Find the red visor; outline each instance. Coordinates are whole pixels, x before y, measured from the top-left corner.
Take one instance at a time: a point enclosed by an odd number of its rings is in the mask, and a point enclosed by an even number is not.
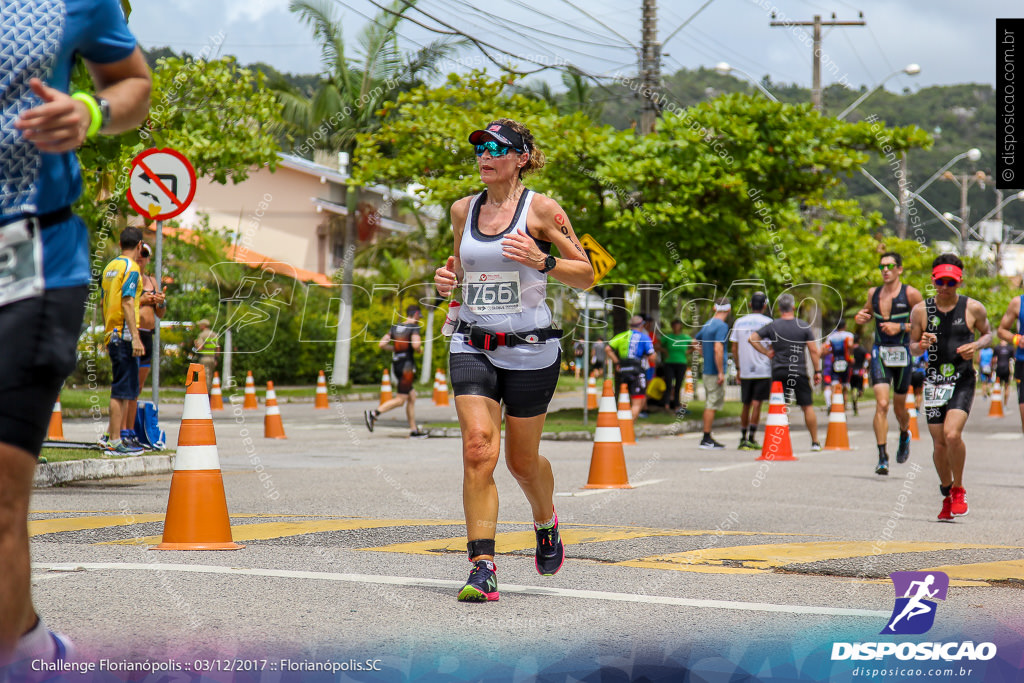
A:
[[[932,275],[932,279],[936,280],[947,277],[952,278],[958,283],[962,281],[962,269],[952,264],[942,264],[933,268]]]

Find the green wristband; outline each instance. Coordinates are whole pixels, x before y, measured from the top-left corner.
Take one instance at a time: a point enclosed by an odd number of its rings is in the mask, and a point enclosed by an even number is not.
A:
[[[91,120],[87,132],[87,138],[91,138],[95,136],[99,130],[102,124],[102,113],[98,103],[94,97],[87,93],[79,91],[71,95],[72,98],[85,104],[89,111],[91,116]]]

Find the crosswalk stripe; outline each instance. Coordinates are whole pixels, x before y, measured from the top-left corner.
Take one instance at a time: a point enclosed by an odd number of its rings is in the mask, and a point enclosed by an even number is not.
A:
[[[239,541],[265,540],[324,532],[391,527],[416,526],[437,526],[460,525],[462,521],[450,520],[396,520],[374,519],[337,519],[333,520],[313,520],[290,522],[273,522],[235,525],[231,526],[232,540]],[[151,545],[161,542],[161,536],[150,536],[102,542],[95,545]]]
[[[28,522],[29,537],[47,534],[105,528],[127,526],[144,523],[163,521],[165,516],[162,512],[157,514],[146,513],[142,514],[123,514],[107,516],[96,516],[34,520]]]
[[[754,532],[695,530],[679,530],[625,527],[619,528],[599,528],[560,524],[559,530],[564,542],[568,545],[574,545],[605,542],[662,536],[699,536],[717,534],[740,536],[759,536],[763,534]],[[429,554],[441,552],[464,552],[466,548],[466,536],[436,539],[360,549],[369,551],[392,552],[414,554]],[[536,537],[533,531],[497,534],[495,550],[500,554],[532,549],[536,547]],[[775,535],[793,536],[797,534],[770,534]]]
[[[615,563],[624,566],[704,572],[717,572],[711,567],[718,567],[724,570],[743,569],[747,573],[756,572],[789,565],[831,560],[873,556],[879,554],[885,555],[967,549],[1016,549],[1012,546],[934,542],[890,542],[880,549],[875,541],[857,542],[811,542],[772,544],[700,549]],[[727,562],[737,563],[742,566],[726,565]],[[737,573],[731,570],[720,573]]]

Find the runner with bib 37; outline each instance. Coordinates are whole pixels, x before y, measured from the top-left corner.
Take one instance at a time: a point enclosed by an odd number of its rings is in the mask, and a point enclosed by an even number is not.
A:
[[[979,302],[956,292],[963,278],[963,264],[954,254],[942,254],[933,261],[932,279],[936,289],[936,295],[915,306],[912,312],[911,351],[915,354],[927,353],[927,364],[922,400],[933,443],[933,461],[939,477],[943,503],[938,517],[939,521],[952,521],[953,517],[967,515],[968,509],[963,481],[966,452],[962,435],[974,398],[976,378],[973,362],[978,350],[991,344],[992,334],[985,307]]]

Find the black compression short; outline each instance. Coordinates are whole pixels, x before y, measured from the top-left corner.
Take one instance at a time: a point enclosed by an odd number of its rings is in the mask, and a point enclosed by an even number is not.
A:
[[[466,395],[484,396],[505,405],[506,414],[513,417],[528,418],[546,413],[557,384],[561,360],[561,352],[553,364],[545,368],[533,370],[511,370],[495,367],[485,355],[480,353],[450,353],[449,358],[449,371],[455,397]]]
[[[0,392],[0,442],[25,450],[37,457],[47,432],[54,405],[65,379],[75,369],[77,344],[83,318],[87,286],[47,290],[40,296],[12,303],[0,308]]]
[[[962,410],[969,414],[973,403],[976,386],[976,377],[971,373],[968,377],[959,379],[956,383],[952,397],[945,405],[937,407],[926,407],[925,412],[928,424],[942,424],[949,410]]]

